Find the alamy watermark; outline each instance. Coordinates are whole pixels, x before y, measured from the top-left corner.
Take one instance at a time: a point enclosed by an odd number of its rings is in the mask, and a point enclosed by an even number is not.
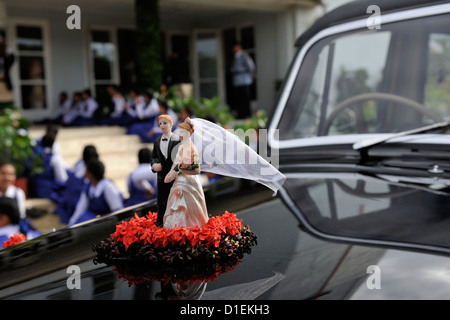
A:
[[[367,288],[371,290],[376,289],[381,289],[381,268],[377,265],[371,265],[367,267],[366,272],[371,275],[367,278],[366,283]]]
[[[71,265],[67,267],[66,272],[66,273],[71,275],[66,279],[66,285],[69,290],[77,289],[81,289],[81,270],[79,266],[75,265]]]
[[[80,29],[81,29],[81,10],[79,6],[75,5],[71,5],[67,7],[66,12],[66,13],[71,15],[66,19],[66,25],[69,30]]]
[[[206,129],[196,125],[196,132],[192,137],[193,142],[199,153],[199,164],[207,166],[225,165],[229,165],[231,171],[231,166],[244,164],[254,166],[254,170],[258,170],[261,175],[271,176],[277,173],[273,168],[278,169],[279,165],[279,156],[278,129],[248,129],[244,131],[243,129],[228,129],[228,130],[209,128]],[[270,134],[276,138],[272,140],[271,147],[269,150],[268,139]],[[176,159],[178,151],[174,148],[171,155],[172,159]]]
[[[381,29],[381,10],[379,6],[375,5],[371,5],[367,7],[366,13],[371,13],[371,16],[368,17],[366,21],[366,25],[368,29]]]

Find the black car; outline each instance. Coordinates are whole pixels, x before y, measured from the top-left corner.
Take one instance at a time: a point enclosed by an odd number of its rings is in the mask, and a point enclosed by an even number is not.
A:
[[[257,235],[257,244],[234,265],[190,282],[176,270],[157,278],[154,270],[135,271],[97,261],[93,246],[109,236],[121,221],[156,211],[155,202],[144,203],[74,227],[62,229],[0,251],[0,299],[150,299],[191,299],[228,301],[215,306],[214,315],[274,314],[270,304],[263,301],[247,303],[242,300],[377,299],[450,299],[450,140],[448,134],[450,115],[450,5],[448,1],[411,0],[381,1],[371,0],[352,2],[326,14],[297,40],[298,51],[284,82],[267,130],[270,156],[287,178],[277,196],[273,198],[271,190],[247,180],[223,179],[206,191],[208,209],[211,215],[233,212]],[[201,304],[179,305],[169,312],[194,315],[207,310]]]

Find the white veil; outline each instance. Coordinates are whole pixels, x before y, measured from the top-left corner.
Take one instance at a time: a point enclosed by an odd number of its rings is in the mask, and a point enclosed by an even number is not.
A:
[[[220,175],[246,179],[254,181],[264,185],[273,190],[275,195],[284,182],[286,177],[254,150],[241,140],[237,135],[210,121],[199,118],[189,119],[194,125],[194,132],[190,138],[199,152],[200,162],[200,167],[202,171],[214,173]]]

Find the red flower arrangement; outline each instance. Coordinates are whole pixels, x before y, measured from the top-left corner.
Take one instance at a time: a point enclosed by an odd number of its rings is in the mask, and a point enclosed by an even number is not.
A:
[[[115,266],[115,270],[121,279],[128,281],[129,285],[157,281],[184,284],[196,282],[205,282],[214,280],[220,275],[233,269],[243,258],[244,253],[250,253],[252,246],[256,244],[256,236],[247,225],[243,226],[242,221],[233,213],[226,212],[220,216],[212,217],[202,226],[188,227],[176,227],[172,229],[161,228],[156,226],[157,213],[151,213],[140,218],[136,213],[134,218],[116,225],[116,230],[110,236],[92,247],[97,252],[97,256],[94,260],[94,264],[101,263]]]
[[[3,242],[3,248],[9,247],[10,246],[19,244],[25,241],[26,240],[26,236],[22,234],[16,233],[14,233],[7,241]]]
[[[243,227],[242,222],[233,213],[225,212],[222,216],[212,217],[200,228],[199,226],[191,227],[176,227],[172,229],[160,228],[156,226],[156,221],[157,213],[150,213],[144,217],[139,217],[135,213],[135,218],[128,221],[124,221],[116,226],[116,231],[111,236],[114,241],[123,243],[127,250],[132,243],[149,244],[156,248],[161,247],[187,245],[194,247],[201,243],[205,244],[208,248],[213,247],[218,248],[223,234],[234,236],[239,233]]]
[[[116,225],[116,230],[110,236],[92,247],[97,253],[97,257],[93,262],[100,263],[113,264],[124,261],[141,263],[145,265],[152,264],[162,264],[166,266],[181,265],[191,262],[203,262],[208,261],[212,262],[241,259],[244,253],[251,253],[251,248],[256,242],[256,236],[247,225],[243,226],[242,221],[232,213],[226,212],[220,216],[212,217],[202,226],[186,227],[177,227],[170,229],[156,226],[157,213],[151,213],[140,218],[136,213],[134,218]]]

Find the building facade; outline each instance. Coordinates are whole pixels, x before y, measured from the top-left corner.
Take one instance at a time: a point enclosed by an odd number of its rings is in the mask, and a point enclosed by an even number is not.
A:
[[[0,0],[0,26],[9,46],[17,56],[10,75],[14,86],[14,103],[23,110],[23,115],[32,120],[38,120],[49,117],[54,113],[57,107],[59,93],[65,91],[70,95],[74,92],[89,88],[102,105],[106,103],[105,88],[112,83],[128,88],[136,82],[135,21],[134,0],[101,0],[93,1],[43,0],[38,2],[29,0]],[[245,50],[254,58],[257,70],[253,90],[252,108],[270,111],[277,93],[277,88],[286,71],[295,51],[294,44],[297,37],[325,12],[326,8],[319,0],[230,0],[225,2],[220,0],[159,0],[164,64],[175,52],[182,59],[185,79],[192,84],[192,95],[197,98],[218,96],[224,104],[230,100],[231,78],[229,70],[232,59],[232,45],[237,41],[241,42]]]

